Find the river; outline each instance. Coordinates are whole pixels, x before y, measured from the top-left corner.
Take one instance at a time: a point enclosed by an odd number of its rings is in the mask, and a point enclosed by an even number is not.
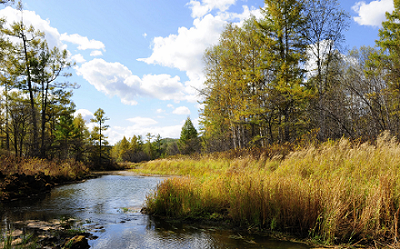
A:
[[[159,177],[145,177],[125,172],[114,172],[84,182],[65,185],[55,188],[49,193],[34,199],[21,200],[8,203],[0,203],[0,214],[1,222],[0,227],[3,231],[7,229],[15,229],[19,221],[34,220],[43,220],[73,218],[81,221],[82,227],[88,229],[92,228],[91,233],[99,238],[89,241],[90,248],[180,248],[259,248],[304,249],[309,248],[303,244],[272,240],[259,236],[242,234],[233,231],[216,229],[211,227],[205,228],[190,224],[172,223],[167,223],[140,213],[140,209],[144,206],[146,196],[165,178]]]

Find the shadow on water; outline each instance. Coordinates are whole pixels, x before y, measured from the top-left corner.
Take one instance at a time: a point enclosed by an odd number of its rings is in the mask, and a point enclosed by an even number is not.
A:
[[[290,249],[307,249],[305,244],[271,240],[262,236],[241,234],[233,231],[217,229],[212,227],[206,228],[190,224],[170,223],[139,213],[147,194],[156,188],[157,184],[165,178],[158,177],[143,177],[122,172],[116,172],[111,175],[106,175],[80,183],[61,186],[53,189],[51,193],[43,195],[33,199],[21,200],[8,203],[0,203],[0,216],[1,220],[0,229],[5,230],[21,229],[18,221],[37,220],[46,221],[63,217],[73,217],[83,222],[81,226],[94,234],[99,239],[89,241],[91,248],[267,248]]]

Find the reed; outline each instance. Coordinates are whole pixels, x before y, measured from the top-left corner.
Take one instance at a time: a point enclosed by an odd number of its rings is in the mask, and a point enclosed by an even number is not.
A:
[[[147,206],[150,212],[154,214],[182,218],[203,218],[229,220],[232,224],[243,227],[286,232],[305,238],[309,237],[328,243],[348,243],[377,241],[388,244],[396,244],[399,238],[400,182],[400,144],[385,132],[373,143],[352,143],[346,139],[331,141],[318,145],[314,144],[286,155],[284,159],[278,156],[272,159],[245,157],[233,159],[213,158],[204,158],[197,160],[161,160],[140,165],[136,170],[146,170],[152,172],[191,176],[170,178],[160,184],[155,192],[147,197]]]

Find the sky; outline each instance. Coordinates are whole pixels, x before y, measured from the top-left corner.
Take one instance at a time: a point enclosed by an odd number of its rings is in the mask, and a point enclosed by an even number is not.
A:
[[[182,127],[188,116],[199,130],[199,109],[201,108],[198,90],[202,88],[205,77],[203,71],[204,65],[202,59],[205,49],[218,43],[219,36],[228,22],[241,23],[251,15],[260,17],[260,7],[264,6],[264,0],[154,0],[150,1],[136,0],[107,1],[103,0],[67,0],[23,0],[23,18],[24,22],[46,33],[46,39],[50,47],[56,46],[68,50],[70,57],[77,64],[68,71],[74,75],[70,78],[58,80],[77,83],[81,88],[75,89],[72,99],[76,106],[76,113],[81,113],[90,128],[94,125],[88,122],[98,108],[102,108],[109,119],[107,123],[110,127],[106,132],[110,144],[114,144],[124,137],[129,138],[135,135],[160,134],[162,138],[179,138]],[[338,0],[341,6],[351,17],[349,29],[345,32],[346,40],[343,45],[344,50],[355,48],[365,45],[374,46],[377,39],[379,29],[387,11],[393,11],[393,0],[358,1],[348,0]],[[0,9],[0,17],[5,17],[9,23],[21,20],[21,13],[10,6],[2,5]]]

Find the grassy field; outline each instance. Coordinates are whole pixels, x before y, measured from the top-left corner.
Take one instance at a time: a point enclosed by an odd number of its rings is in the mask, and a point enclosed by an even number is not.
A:
[[[214,156],[191,159],[159,160],[137,165],[135,171],[145,173],[176,175],[183,176],[169,179],[160,184],[155,192],[148,196],[146,204],[149,212],[156,215],[187,219],[207,219],[228,222],[232,225],[244,228],[289,233],[302,238],[308,238],[328,244],[344,243],[353,244],[397,245],[399,237],[400,188],[400,143],[385,133],[373,143],[351,143],[347,140],[331,141],[318,145],[311,145],[295,151],[283,157],[276,154],[273,158],[261,157],[255,158],[251,156],[232,159],[219,158]]]

